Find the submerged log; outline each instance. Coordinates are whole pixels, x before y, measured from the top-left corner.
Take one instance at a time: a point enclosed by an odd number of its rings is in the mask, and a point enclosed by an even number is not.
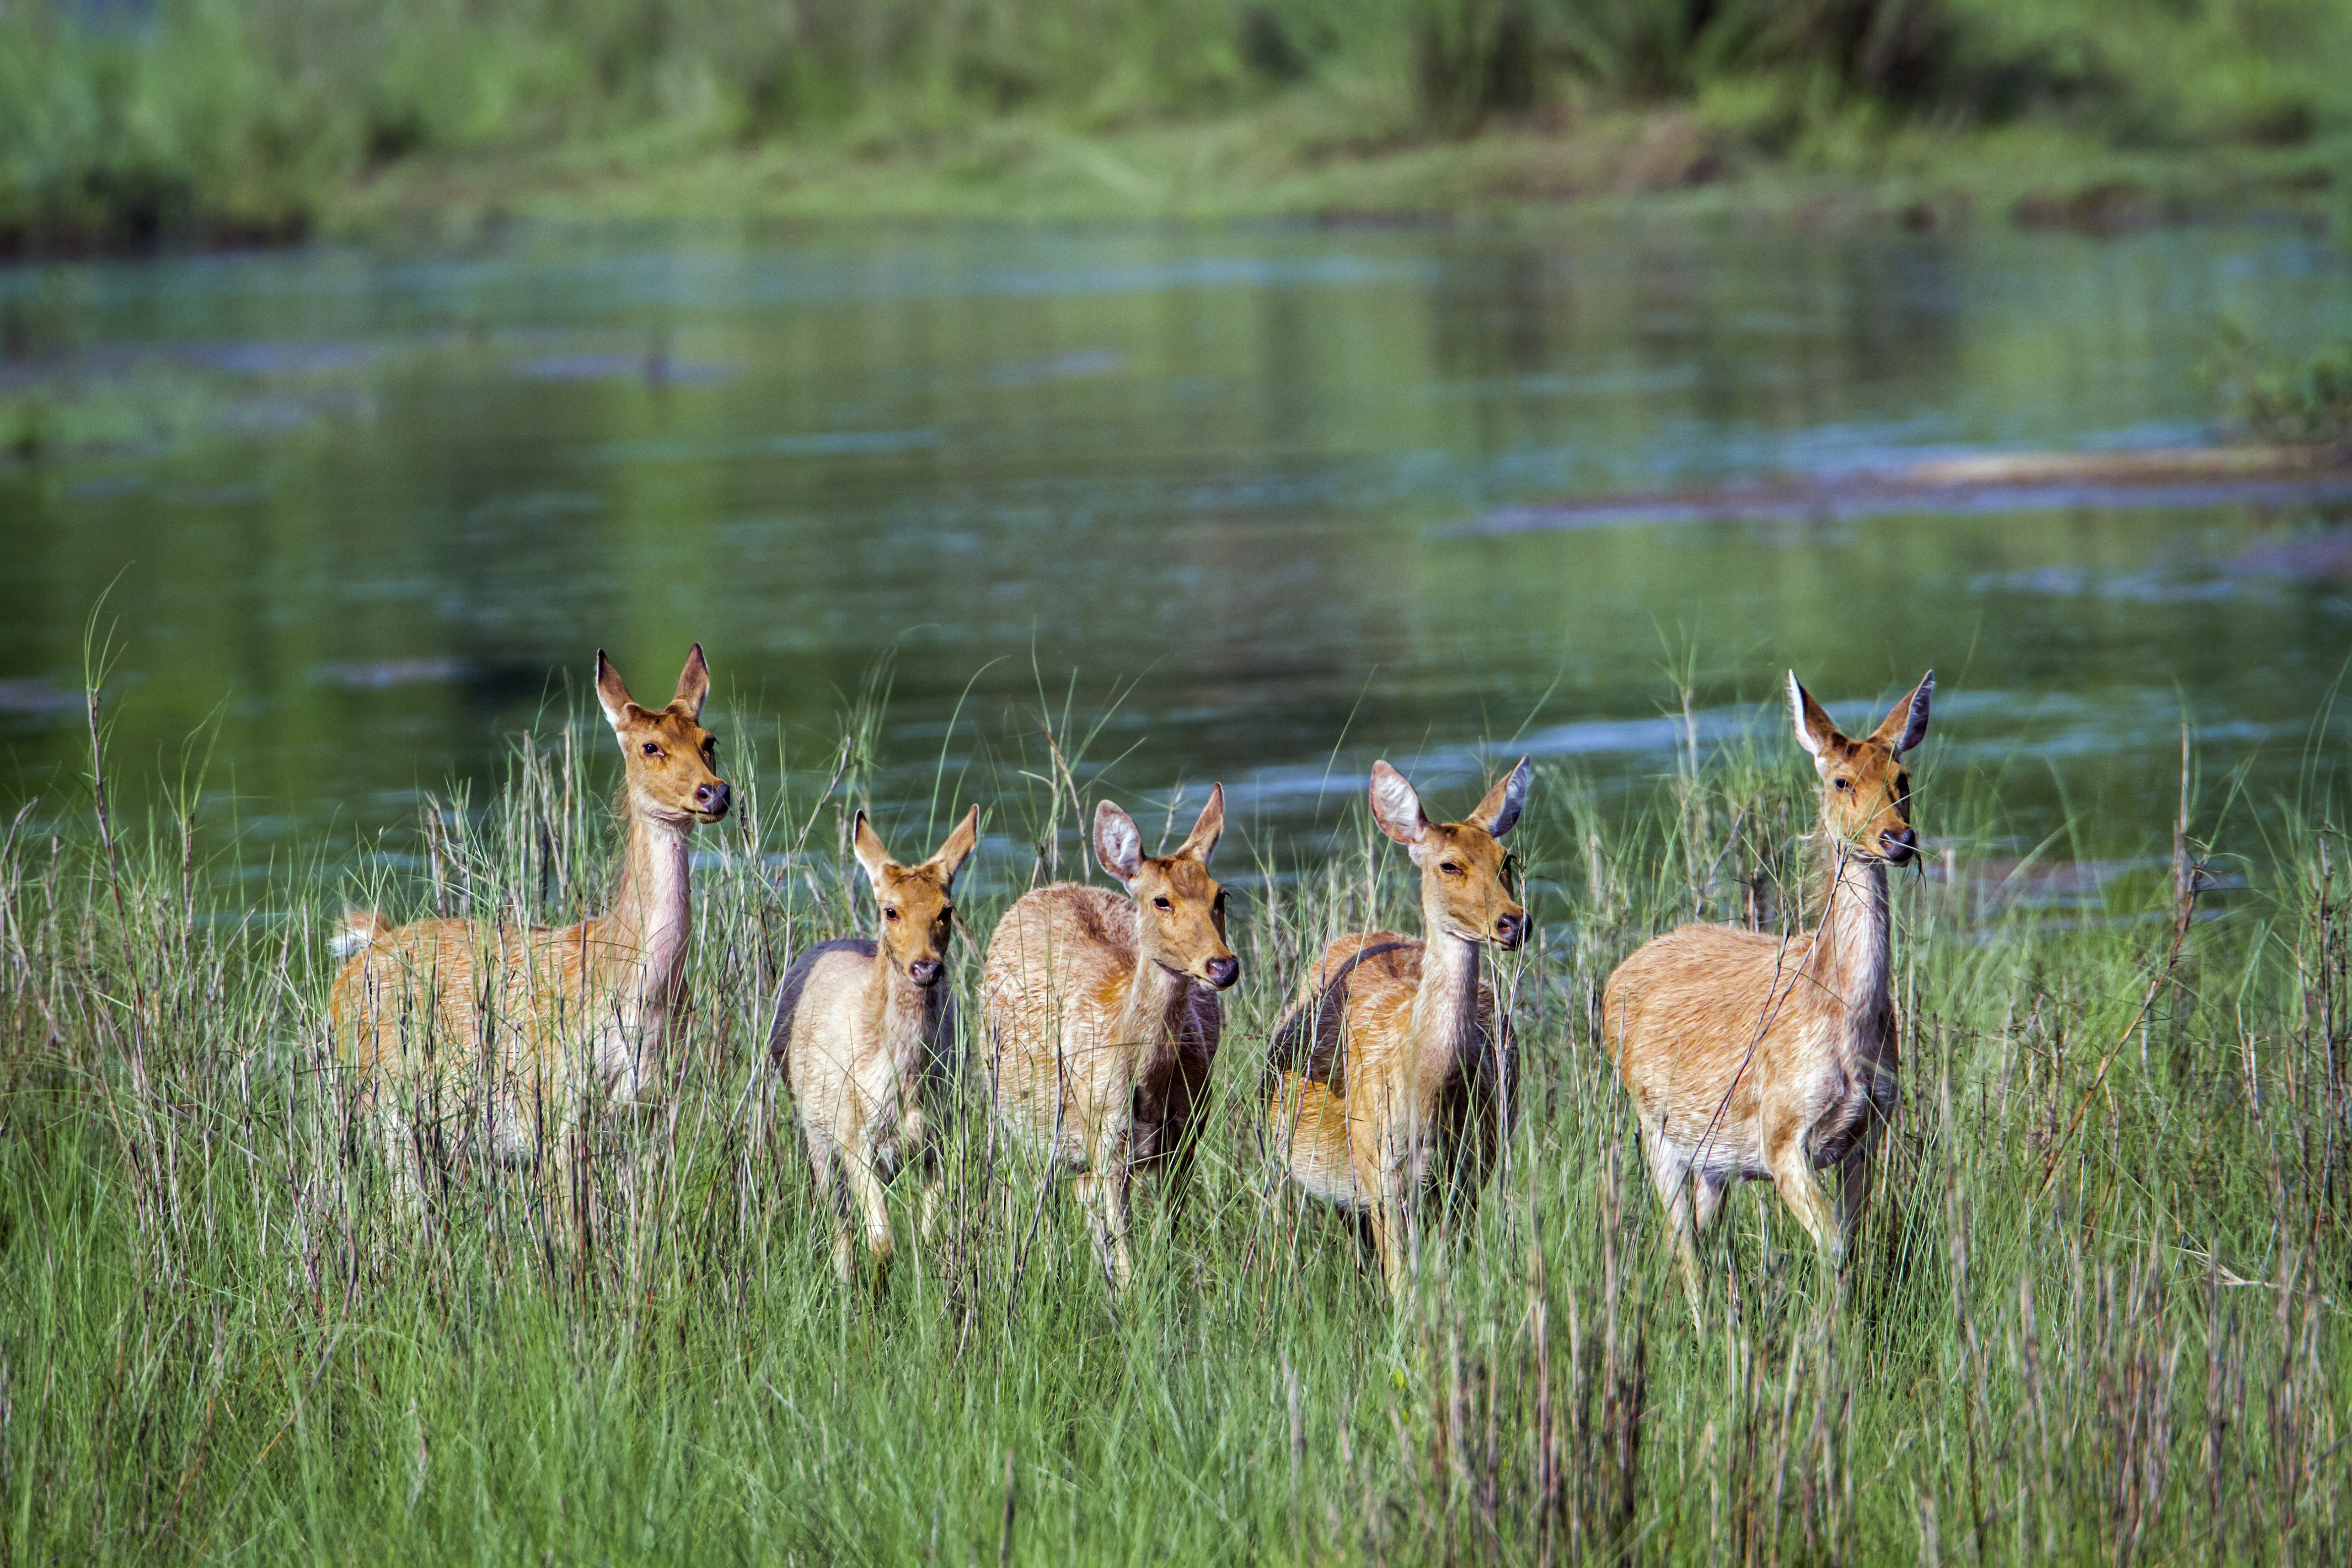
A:
[[[2231,504],[2285,505],[2319,500],[2352,500],[2352,449],[2334,447],[2241,446],[2126,451],[1998,453],[1933,458],[1885,468],[1635,492],[1497,510],[1455,529],[1458,534],[1486,534],[1702,521],[1829,521],[1910,512],[2204,507]]]

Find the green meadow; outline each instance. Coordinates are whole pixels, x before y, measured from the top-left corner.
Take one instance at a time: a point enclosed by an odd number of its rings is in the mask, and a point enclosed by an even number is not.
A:
[[[276,240],[373,227],[473,227],[506,216],[956,216],[1040,217],[1431,215],[1645,198],[1707,207],[1899,212],[1916,224],[1986,210],[2038,224],[2106,229],[2193,212],[2275,205],[2329,212],[2352,135],[2352,14],[2333,0],[14,0],[0,8],[0,243],[35,251]]]
[[[457,1169],[422,1234],[393,1231],[373,1158],[353,1141],[323,1022],[329,922],[347,899],[510,921],[569,921],[604,897],[614,764],[584,714],[517,738],[503,788],[441,801],[352,868],[244,858],[233,830],[196,826],[205,777],[193,760],[135,821],[108,806],[103,705],[88,776],[26,807],[0,838],[0,1562],[802,1563],[2327,1563],[2352,1536],[2344,1210],[2352,1027],[2341,716],[2315,715],[2304,784],[2286,798],[2252,798],[2185,751],[2177,818],[2087,823],[2021,845],[2003,818],[2003,780],[2026,762],[1916,756],[1924,867],[1895,890],[1903,1102],[1851,1268],[1829,1275],[1765,1189],[1738,1194],[1720,1228],[1709,1325],[1693,1331],[1593,1017],[1600,982],[1642,940],[1694,915],[1780,929],[1806,919],[1812,783],[1776,712],[1729,743],[1690,742],[1644,800],[1610,808],[1574,770],[1544,766],[1517,835],[1540,938],[1496,970],[1524,1049],[1516,1120],[1498,1173],[1393,1305],[1341,1218],[1299,1203],[1260,1147],[1251,1111],[1278,1004],[1330,935],[1416,918],[1404,858],[1370,828],[1352,777],[1332,782],[1330,849],[1269,850],[1239,816],[1221,857],[1244,977],[1231,997],[1202,1153],[1179,1223],[1147,1199],[1133,1293],[1108,1298],[1072,1205],[992,1138],[975,1070],[952,1106],[947,1215],[879,1301],[844,1294],[764,1043],[772,983],[791,952],[873,920],[844,832],[874,767],[881,693],[870,689],[830,742],[761,759],[727,752],[739,809],[699,838],[689,1022],[661,1106],[606,1124],[592,1165],[597,1233],[585,1256],[550,1248],[526,1172]],[[1124,792],[1103,734],[1049,701],[885,835],[910,854],[974,800],[988,813],[953,973],[969,1037],[980,943],[1013,895],[1082,869],[1079,808],[1114,793],[1152,834],[1198,802]]]

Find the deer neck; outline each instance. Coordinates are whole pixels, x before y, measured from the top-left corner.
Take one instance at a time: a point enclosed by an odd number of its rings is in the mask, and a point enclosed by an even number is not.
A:
[[[1447,931],[1441,921],[1425,909],[1423,951],[1420,983],[1412,1002],[1411,1023],[1413,1048],[1425,1071],[1444,1072],[1455,1061],[1483,1050],[1480,1030],[1480,944]]]
[[[637,810],[627,810],[624,865],[612,909],[601,922],[608,972],[604,977],[624,1006],[632,1003],[665,1008],[675,1001],[682,980],[690,923],[689,853],[690,824],[657,820]]]
[[[1889,884],[1885,862],[1837,847],[1832,840],[1831,862],[1825,873],[1824,910],[1813,941],[1811,972],[1825,1005],[1841,1007],[1851,1035],[1876,1037],[1891,1021],[1891,926]]]
[[[1174,1038],[1190,997],[1190,977],[1169,969],[1150,956],[1139,954],[1113,1036],[1117,1041],[1144,1045],[1155,1050]]]
[[[945,978],[928,987],[916,984],[877,942],[876,954],[870,965],[865,999],[869,1026],[887,1056],[903,1062],[935,1036],[949,994]]]

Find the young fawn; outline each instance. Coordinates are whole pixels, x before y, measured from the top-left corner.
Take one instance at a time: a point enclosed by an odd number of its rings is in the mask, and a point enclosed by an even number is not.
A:
[[[853,843],[881,913],[876,939],[841,938],[811,947],[791,964],[781,982],[771,1040],[771,1056],[784,1066],[817,1187],[834,1217],[834,1263],[844,1286],[853,1283],[855,1268],[849,1203],[862,1210],[866,1246],[877,1289],[886,1282],[895,1246],[884,1189],[899,1169],[916,1163],[924,1172],[920,1232],[929,1237],[942,1189],[929,1119],[950,1076],[953,1030],[953,998],[942,976],[956,915],[950,899],[954,879],[977,842],[979,813],[975,805],[929,860],[909,868],[892,858],[861,811],[856,816]]]
[[[994,1114],[1010,1137],[1046,1161],[1048,1174],[1069,1170],[1093,1227],[1097,1255],[1114,1292],[1123,1290],[1132,1274],[1128,1233],[1129,1174],[1139,1170],[1165,1172],[1171,1191],[1181,1188],[1194,1110],[1205,1091],[1223,1025],[1218,994],[1236,983],[1240,965],[1225,942],[1225,895],[1207,869],[1223,828],[1223,799],[1218,785],[1185,841],[1171,856],[1145,857],[1135,822],[1108,800],[1097,805],[1093,837],[1100,863],[1127,889],[1127,897],[1080,884],[1057,884],[1025,894],[1004,916],[989,941],[983,988],[992,1039]]]
[[[690,913],[688,838],[694,825],[718,823],[730,810],[730,788],[714,771],[716,739],[698,722],[710,681],[698,643],[688,655],[672,701],[657,710],[639,706],[600,649],[595,692],[625,760],[619,805],[626,834],[623,868],[610,912],[565,928],[515,927],[464,919],[433,919],[389,929],[373,911],[348,912],[333,947],[346,961],[333,984],[329,1010],[337,1050],[358,1069],[358,1110],[382,1142],[396,1215],[422,1219],[422,1162],[477,1154],[543,1167],[554,1214],[584,1244],[586,1214],[577,1185],[586,1110],[593,1099],[639,1102],[657,1088],[666,1034],[681,1008]]]
[[[1383,832],[1406,848],[1420,874],[1424,937],[1418,941],[1385,930],[1345,936],[1327,948],[1276,1034],[1270,1052],[1265,1112],[1269,1133],[1291,1176],[1316,1197],[1368,1215],[1386,1284],[1396,1294],[1418,1268],[1422,1209],[1431,1195],[1475,1194],[1499,1148],[1515,1062],[1510,1020],[1481,975],[1481,947],[1518,948],[1529,927],[1526,910],[1511,893],[1509,858],[1499,842],[1519,818],[1533,775],[1524,758],[1483,799],[1467,822],[1432,823],[1410,784],[1385,761],[1374,763],[1370,784],[1371,813]]]
[[[1916,854],[1907,773],[1899,760],[1926,736],[1934,682],[1931,670],[1865,740],[1846,738],[1790,672],[1789,689],[1798,742],[1812,758],[1821,782],[1820,836],[1828,856],[1818,929],[1786,938],[1723,926],[1690,924],[1646,943],[1615,970],[1603,991],[1603,1041],[1637,1110],[1653,1182],[1669,1219],[1694,1319],[1703,1321],[1703,1282],[1696,1247],[1733,1181],[1769,1180],[1824,1257],[1835,1265],[1866,1195],[1871,1137],[1898,1102],[1896,1026],[1892,991],[1887,866],[1907,864]],[[1814,1173],[1840,1170],[1839,1213],[1832,1214]]]

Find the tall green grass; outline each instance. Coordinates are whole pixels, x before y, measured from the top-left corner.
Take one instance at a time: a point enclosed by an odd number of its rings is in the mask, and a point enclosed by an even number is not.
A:
[[[563,178],[593,182],[600,162],[656,167],[754,145],[814,146],[852,157],[971,158],[973,129],[1003,121],[1078,137],[1232,113],[1284,98],[1312,101],[1314,111],[1265,127],[1307,167],[1350,147],[1377,151],[1505,122],[1570,129],[1587,110],[1670,102],[1693,107],[1727,159],[1800,157],[1880,142],[1898,123],[1960,130],[2038,119],[2132,149],[2293,143],[2347,125],[2352,14],[2330,0],[11,0],[0,8],[0,249],[289,237],[397,165],[574,155]]]
[[[1762,1188],[1731,1204],[1710,1330],[1692,1333],[1591,1014],[1608,968],[1649,934],[1686,918],[1801,921],[1810,791],[1780,732],[1711,752],[1693,742],[1649,802],[1618,810],[1575,773],[1545,769],[1518,837],[1543,940],[1498,969],[1525,1052],[1519,1120],[1500,1173],[1406,1301],[1391,1307],[1341,1220],[1299,1203],[1265,1157],[1249,1110],[1276,1008],[1319,943],[1339,931],[1413,919],[1404,864],[1349,806],[1329,854],[1290,859],[1236,827],[1225,853],[1241,958],[1202,1159],[1181,1227],[1146,1226],[1132,1296],[1109,1302],[1067,1200],[1038,1194],[992,1138],[970,1073],[951,1121],[948,1217],[878,1303],[845,1297],[763,1047],[770,984],[790,951],[870,919],[838,832],[877,736],[877,684],[828,746],[731,766],[739,811],[699,840],[691,1014],[663,1105],[608,1129],[593,1164],[598,1239],[585,1258],[549,1252],[520,1172],[459,1172],[427,1234],[393,1234],[372,1157],[345,1126],[323,1020],[326,918],[354,890],[396,911],[569,920],[601,898],[613,770],[593,724],[519,739],[509,784],[491,800],[441,803],[362,870],[247,865],[196,827],[193,790],[152,822],[111,822],[91,796],[29,805],[0,837],[0,1560],[794,1562],[2338,1562],[2347,1544],[2347,1112],[2352,1106],[2352,960],[2341,784],[2236,816],[2248,856],[2209,863],[2175,960],[2176,913],[2219,803],[2189,801],[2179,858],[2161,822],[2137,861],[2007,837],[1998,777],[1923,755],[1916,796],[1931,870],[1898,887],[1904,1101],[1851,1274],[1829,1279]],[[1155,813],[1090,746],[1079,710],[1058,702],[1041,724],[885,827],[912,842],[975,798],[991,811],[955,976],[969,1030],[979,942],[1018,890],[1080,862],[1077,806],[1110,784],[1150,828]],[[1466,805],[1466,782],[1428,789],[1436,808]]]
[[[2232,427],[2256,439],[2352,450],[2352,341],[2296,357],[2256,342],[2241,328],[2231,323],[2224,326],[2210,376],[2223,419]]]

